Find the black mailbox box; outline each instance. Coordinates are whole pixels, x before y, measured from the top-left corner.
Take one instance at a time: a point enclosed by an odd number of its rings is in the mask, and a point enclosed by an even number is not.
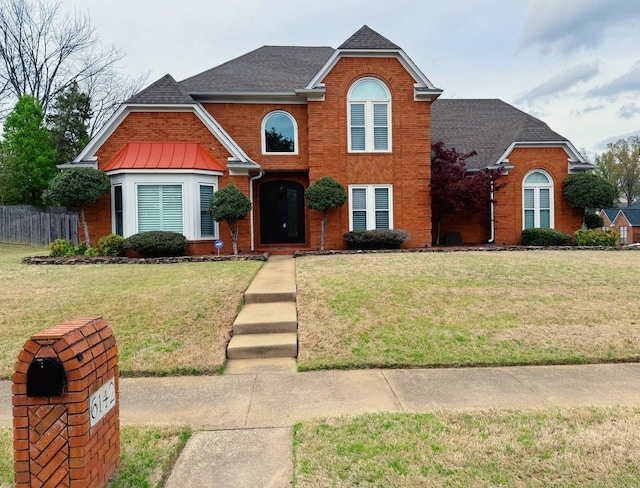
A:
[[[53,357],[44,357],[42,358],[35,358],[29,366],[27,373],[27,396],[32,397],[42,397],[61,396],[66,389],[66,377],[62,362],[59,358]]]

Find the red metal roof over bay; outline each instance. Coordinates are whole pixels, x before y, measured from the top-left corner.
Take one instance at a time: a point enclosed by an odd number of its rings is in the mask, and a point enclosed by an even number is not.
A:
[[[224,172],[223,166],[200,144],[192,142],[128,142],[109,161],[103,169],[104,172],[119,170],[182,170],[186,169]]]

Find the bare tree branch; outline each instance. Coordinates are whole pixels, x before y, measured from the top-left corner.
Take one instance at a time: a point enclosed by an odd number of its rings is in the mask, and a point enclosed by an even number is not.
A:
[[[124,57],[123,52],[113,47],[108,47],[101,44],[87,14],[76,11],[70,14],[62,15],[60,0],[3,0],[0,6],[0,105],[10,106],[22,95],[29,94],[39,100],[46,112],[57,96],[75,81],[96,100],[94,128],[106,120],[101,110],[109,110],[119,96],[118,104],[131,95],[130,88],[140,88],[141,80],[129,81],[115,71],[115,63]]]

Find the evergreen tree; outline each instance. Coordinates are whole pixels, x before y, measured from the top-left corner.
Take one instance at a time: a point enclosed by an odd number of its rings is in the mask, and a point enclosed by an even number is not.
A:
[[[90,97],[86,94],[79,91],[78,84],[74,81],[66,90],[57,97],[51,112],[47,117],[47,122],[51,133],[53,145],[56,151],[56,164],[62,164],[72,161],[88,143],[90,139],[88,129],[92,114]]]
[[[57,173],[55,162],[55,150],[52,145],[50,132],[44,127],[44,115],[41,104],[33,97],[29,95],[23,95],[19,100],[14,109],[8,116],[4,125],[4,140],[2,144],[3,162],[0,170],[2,174],[0,178],[4,186],[4,203],[11,205],[21,204],[42,205],[42,193]]]
[[[85,207],[89,204],[96,202],[110,190],[110,179],[103,171],[88,167],[78,167],[65,170],[57,174],[43,194],[43,198],[45,202],[57,205],[61,205],[78,212],[82,226],[87,246],[91,246],[89,231],[85,215]]]
[[[310,185],[306,191],[305,196],[308,202],[307,206],[312,209],[322,212],[321,231],[321,241],[320,250],[324,250],[327,218],[327,213],[329,209],[342,206],[347,201],[347,194],[344,186],[332,178],[324,176],[320,178]]]
[[[214,220],[218,222],[223,220],[227,221],[230,230],[234,255],[238,254],[237,244],[239,229],[239,222],[244,219],[252,207],[251,201],[233,184],[229,184],[214,193],[209,210]]]

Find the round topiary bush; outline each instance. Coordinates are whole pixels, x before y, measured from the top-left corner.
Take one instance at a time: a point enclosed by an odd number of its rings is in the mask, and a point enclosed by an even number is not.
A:
[[[182,234],[168,231],[149,231],[136,234],[125,239],[124,244],[124,251],[129,250],[137,252],[141,257],[170,257],[183,255],[188,245],[188,241]]]

